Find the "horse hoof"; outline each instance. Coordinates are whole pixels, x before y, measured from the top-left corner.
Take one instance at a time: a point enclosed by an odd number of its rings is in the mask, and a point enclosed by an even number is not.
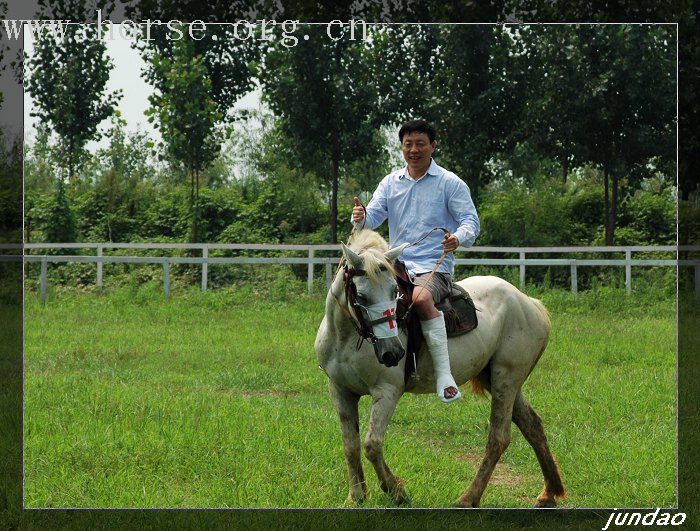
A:
[[[410,503],[410,497],[407,492],[405,488],[405,480],[399,477],[395,477],[393,486],[382,485],[382,490],[388,494],[396,505],[402,505]]]
[[[361,505],[363,504],[365,500],[365,496],[357,496],[349,495],[346,499],[344,505],[346,507],[350,507],[354,506]]]
[[[346,500],[346,505],[362,505],[366,499],[366,494],[367,494],[366,490],[360,490],[358,491],[350,491]]]
[[[476,502],[472,500],[463,498],[459,498],[453,503],[453,507],[462,508],[474,508],[478,507],[478,502]]]
[[[547,499],[542,499],[537,501],[535,508],[556,508],[556,501],[553,499],[545,498]]]
[[[393,500],[396,505],[405,505],[410,504],[410,497],[404,489],[400,489],[402,490],[391,492],[391,496]]]

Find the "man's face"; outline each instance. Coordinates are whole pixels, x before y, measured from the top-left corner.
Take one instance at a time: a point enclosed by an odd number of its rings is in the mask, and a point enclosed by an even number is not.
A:
[[[436,147],[436,141],[430,142],[429,137],[426,133],[412,132],[404,135],[402,143],[402,150],[404,158],[411,169],[418,169],[427,168],[430,162],[430,159]]]

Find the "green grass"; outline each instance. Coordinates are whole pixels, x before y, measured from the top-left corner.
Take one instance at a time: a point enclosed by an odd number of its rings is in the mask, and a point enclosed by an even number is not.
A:
[[[348,490],[338,421],[313,351],[313,340],[324,309],[323,297],[299,295],[296,286],[273,302],[254,290],[178,291],[166,303],[157,284],[116,290],[103,295],[65,292],[50,294],[46,307],[40,306],[36,292],[27,294],[25,325],[25,506],[33,507],[343,507]],[[658,297],[603,290],[574,297],[558,290],[539,293],[552,313],[553,333],[550,345],[523,390],[542,418],[569,495],[563,507],[649,507],[675,504],[675,302]],[[445,507],[464,491],[474,475],[485,447],[489,402],[467,393],[461,402],[447,408],[432,396],[404,395],[388,431],[384,453],[395,472],[406,479],[413,507]],[[530,507],[541,490],[542,478],[533,452],[513,425],[513,439],[482,499],[482,506]],[[370,493],[365,507],[391,507],[391,500],[380,490],[372,467],[364,460]],[[367,423],[370,401],[361,399],[361,430]]]

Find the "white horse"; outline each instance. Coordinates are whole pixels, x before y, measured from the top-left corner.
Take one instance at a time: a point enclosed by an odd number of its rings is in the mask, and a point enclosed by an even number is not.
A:
[[[404,353],[405,335],[375,340],[374,349],[366,343],[358,350],[357,323],[369,318],[361,308],[396,300],[396,285],[392,265],[405,246],[390,250],[385,240],[374,231],[364,230],[355,234],[343,252],[350,275],[338,271],[327,296],[325,316],[318,330],[315,347],[320,366],[329,377],[329,391],[339,414],[349,478],[349,501],[357,503],[364,501],[367,491],[361,460],[358,407],[359,396],[371,395],[373,400],[369,425],[364,442],[365,454],[377,473],[382,490],[390,494],[398,505],[408,500],[403,480],[392,473],[384,460],[383,445],[385,433],[399,398],[404,392],[435,393],[435,383],[431,358],[423,345],[417,364],[418,380],[404,386]],[[493,276],[474,276],[459,282],[470,294],[478,311],[479,326],[469,333],[449,340],[450,365],[456,382],[461,385],[470,380],[475,392],[489,391],[491,395],[490,429],[484,458],[473,482],[454,504],[461,507],[477,507],[498,460],[509,444],[511,420],[516,424],[534,450],[544,475],[544,488],[537,500],[536,507],[556,507],[555,498],[566,496],[557,465],[549,449],[541,420],[523,396],[521,387],[546,348],[551,328],[547,310],[539,301],[525,295],[508,282]],[[345,282],[354,282],[359,306],[348,305]],[[450,407],[436,401],[431,407]]]

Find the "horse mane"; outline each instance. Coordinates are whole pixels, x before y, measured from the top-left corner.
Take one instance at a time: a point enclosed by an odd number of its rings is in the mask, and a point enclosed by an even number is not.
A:
[[[385,253],[389,250],[389,246],[385,239],[377,232],[368,229],[364,229],[355,232],[348,241],[348,247],[363,258],[363,266],[365,271],[371,282],[375,283],[379,281],[379,274],[383,268],[395,275],[393,264],[386,258]]]

